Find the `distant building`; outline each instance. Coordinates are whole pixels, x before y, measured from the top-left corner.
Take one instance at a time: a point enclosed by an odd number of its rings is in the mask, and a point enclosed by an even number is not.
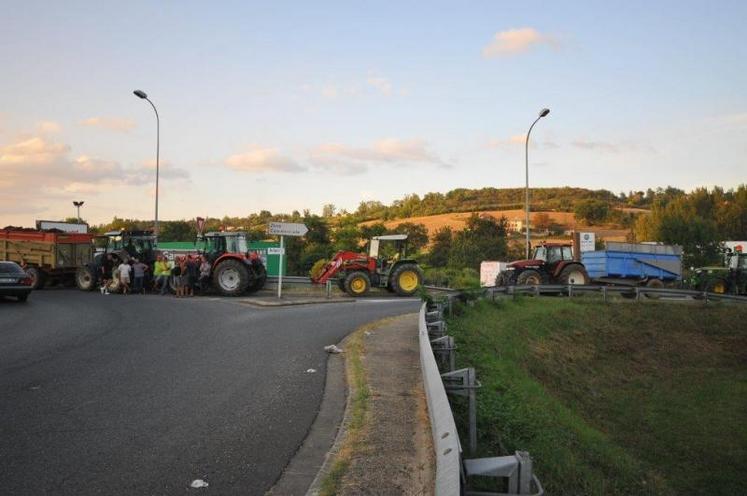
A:
[[[522,232],[524,229],[525,224],[523,219],[519,219],[515,218],[509,220],[507,225],[509,233],[510,232]]]

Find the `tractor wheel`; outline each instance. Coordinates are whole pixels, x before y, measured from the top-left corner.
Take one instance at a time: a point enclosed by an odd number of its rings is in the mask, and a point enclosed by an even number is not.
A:
[[[542,285],[542,278],[541,274],[537,271],[532,269],[522,271],[517,277],[516,280],[516,286],[527,286]]]
[[[562,270],[559,276],[560,283],[564,285],[584,285],[588,283],[589,277],[583,266],[577,265],[570,265]]]
[[[723,279],[718,278],[710,280],[706,283],[705,287],[705,291],[718,294],[723,294],[727,293],[728,289],[728,283]]]
[[[664,284],[662,280],[656,278],[652,278],[647,281],[646,286],[648,288],[660,289],[664,288]],[[654,293],[644,293],[647,299],[659,299],[661,295]]]
[[[360,271],[354,271],[347,275],[344,280],[344,288],[347,293],[352,296],[363,296],[370,290],[370,278],[367,273]]]
[[[422,270],[416,264],[402,264],[395,268],[391,276],[389,284],[396,294],[400,296],[412,296],[422,284],[423,278]]]
[[[96,283],[96,278],[93,272],[90,267],[83,266],[78,268],[75,277],[75,282],[78,288],[83,291],[91,291],[95,289]]]
[[[37,290],[43,289],[46,282],[46,274],[36,266],[29,266],[26,268],[26,272],[32,283],[32,289]]]
[[[224,296],[238,296],[245,292],[249,284],[249,276],[248,269],[241,261],[230,259],[222,262],[214,269],[213,276],[213,284],[220,294]]]
[[[257,291],[263,288],[267,278],[267,273],[264,265],[259,264],[253,266],[254,277],[252,278],[252,282],[249,284],[248,291],[253,292]]]

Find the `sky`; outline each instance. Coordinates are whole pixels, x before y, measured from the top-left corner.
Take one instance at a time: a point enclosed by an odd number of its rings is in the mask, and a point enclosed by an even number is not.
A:
[[[85,200],[80,215],[90,223],[106,223],[114,217],[152,219],[154,214],[156,121],[151,105],[133,95],[135,88],[146,92],[160,113],[160,220],[247,215],[263,209],[277,213],[308,209],[318,214],[326,203],[353,211],[361,201],[377,200],[388,203],[407,194],[467,188],[524,186],[524,138],[542,107],[552,111],[535,126],[530,136],[529,165],[531,187],[578,186],[621,192],[670,185],[687,190],[702,186],[732,188],[747,181],[747,37],[744,33],[747,1],[570,2],[498,1],[258,2],[52,2],[3,0],[0,21],[0,225],[33,225],[35,220],[75,216],[72,200]]]

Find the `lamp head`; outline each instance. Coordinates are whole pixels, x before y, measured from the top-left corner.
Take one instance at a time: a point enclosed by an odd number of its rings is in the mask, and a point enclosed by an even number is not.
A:
[[[550,113],[550,109],[546,108],[543,108],[539,113],[539,117],[541,118],[546,116]]]
[[[84,201],[73,201],[74,206],[79,207],[83,205],[84,203]]]
[[[140,90],[135,90],[133,93],[137,96],[142,99],[146,99],[147,98],[147,94],[144,91]]]

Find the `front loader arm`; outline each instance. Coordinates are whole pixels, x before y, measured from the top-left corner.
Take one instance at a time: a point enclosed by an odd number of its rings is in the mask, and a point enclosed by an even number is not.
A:
[[[368,257],[365,255],[348,251],[338,251],[335,255],[324,267],[320,274],[316,278],[312,277],[312,283],[325,283],[330,279],[335,276],[342,270],[354,267],[366,267],[368,263]]]

